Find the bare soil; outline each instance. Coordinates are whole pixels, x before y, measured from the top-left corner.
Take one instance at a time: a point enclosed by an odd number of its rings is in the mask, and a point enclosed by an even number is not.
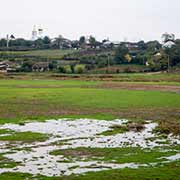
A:
[[[135,90],[152,91],[158,91],[171,92],[180,93],[180,86],[172,85],[163,85],[147,84],[142,84],[130,83],[126,83],[110,82],[104,82],[106,83],[101,83],[103,84],[96,86],[100,88],[113,89],[120,89]]]

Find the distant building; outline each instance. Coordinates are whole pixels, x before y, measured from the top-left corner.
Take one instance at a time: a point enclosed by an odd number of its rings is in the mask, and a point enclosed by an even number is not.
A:
[[[114,41],[112,42],[115,48],[119,47],[121,43],[118,41]]]
[[[129,42],[125,42],[125,46],[130,50],[137,50],[138,46],[138,44],[136,43]]]
[[[175,35],[174,34],[164,33],[162,36],[163,48],[171,48],[174,44],[175,46]]]
[[[34,41],[38,39],[38,33],[36,29],[36,26],[34,26],[32,33],[32,40]]]
[[[170,48],[174,45],[176,44],[172,41],[168,41],[162,45],[164,46],[162,47],[166,48]]]
[[[16,63],[12,62],[7,60],[8,61],[4,61],[0,62],[0,72],[3,73],[9,72],[16,71],[16,65],[17,67]]]
[[[43,38],[43,30],[44,29],[40,28],[38,30],[38,38]]]
[[[90,44],[90,36],[86,36],[85,39],[85,44]]]
[[[34,26],[33,29],[32,34],[32,38],[30,38],[34,41],[38,39],[39,38],[43,38],[43,29],[41,28],[40,27],[37,31],[36,26]]]
[[[103,39],[102,46],[104,48],[108,48],[113,46],[113,44],[109,39],[105,39],[104,41]]]
[[[47,62],[37,62],[39,63],[35,63],[32,67],[32,71],[35,72],[40,72],[49,71],[49,63]]]
[[[7,72],[8,65],[4,62],[0,62],[0,72],[2,73]]]
[[[161,57],[163,55],[159,52],[158,52],[154,54],[154,57]]]

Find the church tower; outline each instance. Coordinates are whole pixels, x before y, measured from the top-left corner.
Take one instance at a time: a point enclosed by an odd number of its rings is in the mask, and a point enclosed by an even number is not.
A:
[[[32,36],[32,40],[34,41],[38,39],[38,33],[36,29],[36,26],[33,27]]]

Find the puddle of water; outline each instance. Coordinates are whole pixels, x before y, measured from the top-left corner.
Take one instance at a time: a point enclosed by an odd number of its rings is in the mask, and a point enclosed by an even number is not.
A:
[[[127,167],[130,168],[137,168],[140,166],[147,166],[145,165],[140,165],[132,163],[118,164],[107,163],[99,161],[94,161],[82,162],[72,158],[72,162],[65,162],[68,160],[63,156],[54,156],[49,154],[51,151],[59,149],[65,149],[81,147],[95,147],[99,148],[126,147],[134,147],[151,148],[162,145],[158,144],[157,140],[147,141],[148,138],[154,138],[155,136],[153,129],[158,125],[155,123],[146,123],[145,128],[142,132],[137,132],[131,131],[124,133],[108,136],[98,135],[104,132],[110,130],[113,125],[121,125],[128,122],[125,120],[119,120],[109,121],[86,119],[79,119],[75,121],[71,121],[67,119],[63,119],[59,120],[49,120],[45,122],[39,122],[27,123],[23,126],[15,124],[7,124],[0,126],[0,129],[4,129],[4,128],[19,132],[35,132],[47,134],[51,136],[47,141],[43,142],[37,142],[26,144],[15,142],[11,144],[12,148],[8,148],[9,142],[0,142],[1,147],[0,152],[10,152],[14,148],[18,147],[20,149],[12,154],[7,154],[3,156],[13,160],[22,163],[15,168],[9,169],[0,169],[0,173],[5,172],[22,172],[34,174],[40,174],[48,176],[59,176],[63,174],[65,175],[85,173],[91,171],[99,171],[109,169],[118,169]],[[169,136],[168,139],[171,143],[175,143],[180,144],[180,141],[176,138]],[[60,142],[66,142],[66,144],[58,145],[53,145],[53,143],[57,143]],[[24,148],[30,148],[30,151],[24,150]],[[173,157],[168,157],[173,159]]]
[[[178,154],[167,157],[161,157],[166,159],[168,159],[166,160],[173,161],[180,160],[180,153],[178,153]]]
[[[72,138],[81,137],[87,136],[87,137],[106,131],[110,129],[109,127],[116,124],[121,125],[127,122],[127,120],[121,120],[107,121],[103,121],[87,119],[80,119],[75,121],[71,121],[67,119],[63,119],[59,120],[51,120],[44,122],[38,122],[28,123],[23,126],[21,126],[17,124],[7,124],[1,127],[4,128],[11,129],[11,130],[23,132],[27,132],[29,131],[42,133],[49,134],[57,135],[63,137],[70,137]]]
[[[96,162],[98,161],[82,162],[78,162],[78,161],[74,163],[47,163],[49,164],[44,163],[43,165],[39,164],[36,166],[31,162],[27,162],[26,165],[22,166],[18,166],[17,168],[10,169],[0,169],[0,173],[7,172],[19,172],[30,173],[35,175],[40,174],[46,176],[52,177],[53,176],[69,175],[74,174],[80,174],[88,172],[95,172],[104,170],[115,169],[131,168],[135,169],[139,167],[140,166],[148,166],[146,165],[139,165],[134,163],[114,164],[109,164],[101,162],[102,163]]]
[[[148,138],[152,138],[155,136],[152,132],[152,130],[158,125],[155,123],[150,123],[145,125],[145,129],[141,132],[137,132],[131,131],[124,133],[108,136],[102,136],[104,135],[98,136],[94,136],[93,138],[83,139],[77,139],[68,141],[68,145],[65,145],[60,148],[64,149],[68,148],[85,147],[95,147],[106,148],[125,147],[142,147],[142,148],[159,146],[160,145],[153,141],[147,142],[146,139]]]

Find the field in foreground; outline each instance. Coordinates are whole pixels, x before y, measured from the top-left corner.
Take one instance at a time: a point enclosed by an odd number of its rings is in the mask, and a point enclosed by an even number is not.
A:
[[[164,164],[164,161],[160,161],[159,158],[172,156],[179,152],[179,144],[171,141],[168,134],[173,133],[179,140],[180,128],[180,75],[138,75],[111,77],[107,78],[91,77],[85,77],[75,80],[72,78],[63,78],[56,77],[56,79],[47,77],[44,79],[40,76],[25,75],[26,78],[19,77],[14,79],[5,78],[0,80],[0,122],[1,126],[6,123],[17,123],[21,128],[25,127],[27,120],[36,123],[36,121],[42,121],[50,119],[57,119],[66,117],[74,119],[83,118],[92,118],[102,120],[125,119],[129,119],[129,123],[122,125],[114,126],[99,132],[101,136],[109,137],[120,136],[127,132],[132,131],[131,126],[142,127],[147,120],[151,120],[159,125],[153,131],[159,137],[146,137],[153,142],[161,140],[165,138],[160,144],[151,151],[147,146],[145,149],[141,147],[132,147],[131,144],[124,144],[117,147],[104,147],[99,150],[99,146],[95,147],[69,147],[69,153],[65,154],[61,147],[71,142],[72,136],[68,143],[64,140],[54,144],[62,150],[51,151],[53,157],[65,156],[67,163],[71,163],[77,159],[82,161],[85,155],[85,161],[94,160],[99,161],[96,157],[101,156],[101,158],[107,157],[103,162],[128,163],[133,163],[148,164],[148,167],[138,167],[138,169],[132,169],[128,166],[124,169],[114,169],[106,171],[94,172],[90,172],[83,175],[75,175],[55,177],[46,177],[41,174],[37,179],[109,179],[112,177],[115,179],[179,179],[178,173],[180,169],[178,160]],[[52,133],[48,136],[40,131],[31,132],[31,130],[24,132],[18,132],[17,129],[9,129],[0,127],[0,142],[8,141],[10,153],[14,153],[21,150],[13,149],[16,141],[20,142],[21,148],[31,152],[32,148],[31,143],[35,142],[47,142]],[[0,179],[25,179],[26,177],[30,179],[37,178],[32,176],[30,171],[28,174],[3,172],[0,176]],[[15,162],[9,159],[7,154],[4,152],[0,154],[0,169],[5,168],[4,164],[7,164],[6,168],[18,166],[20,162]],[[103,169],[103,165],[96,167],[92,164],[85,167],[92,169]],[[24,144],[29,144],[30,147],[21,147]],[[143,127],[137,134],[143,133]],[[78,144],[80,139],[85,137],[78,137]],[[88,137],[91,139],[100,137]],[[132,153],[136,153],[132,156],[128,155]],[[151,163],[157,163],[154,167]],[[163,153],[162,149],[168,150]],[[75,167],[70,168],[75,169]]]

